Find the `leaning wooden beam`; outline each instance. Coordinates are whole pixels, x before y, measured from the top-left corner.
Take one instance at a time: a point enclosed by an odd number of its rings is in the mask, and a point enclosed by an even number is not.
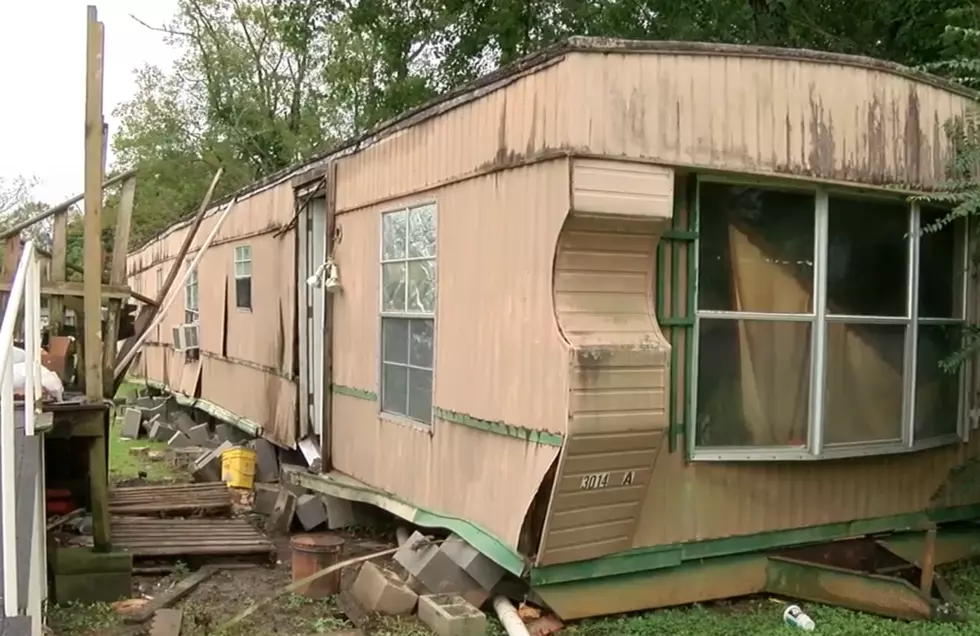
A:
[[[192,224],[188,229],[187,234],[170,270],[166,279],[157,294],[156,302],[141,308],[136,318],[134,328],[134,335],[125,342],[118,354],[118,359],[132,360],[130,353],[142,336],[148,329],[150,324],[156,316],[159,309],[167,297],[177,275],[183,265],[183,261],[202,223],[208,209],[218,182],[223,173],[223,168],[219,168],[215,174]],[[118,390],[128,366],[128,361],[120,373],[118,364],[114,377],[114,390]]]
[[[4,239],[17,233],[60,212],[65,212],[72,206],[82,201],[86,194],[82,193],[43,211],[34,216],[0,232],[0,239]],[[129,170],[112,177],[104,181],[101,185],[100,191],[113,186],[135,175],[136,170]]]
[[[102,366],[101,300],[102,255],[101,251],[103,138],[103,38],[102,25],[98,20],[96,7],[90,5],[88,9],[87,34],[85,123],[84,204],[83,272],[84,288],[84,347],[85,391],[88,399],[101,401],[103,397]],[[92,474],[92,480],[103,478]]]
[[[120,359],[115,368],[115,378],[118,383],[125,374],[137,350],[147,339],[151,330],[159,324],[180,292],[175,289],[164,301],[158,309],[158,313],[143,332],[138,334],[133,341],[133,345],[124,353],[120,353]],[[183,285],[191,271],[197,267],[201,259],[211,245],[221,227],[238,202],[237,196],[230,202],[216,221],[209,234],[195,255],[189,267],[183,271],[180,284]]]
[[[110,285],[124,285],[126,281],[126,266],[135,193],[136,179],[132,178],[125,181],[123,185],[116,222],[109,281]],[[115,365],[121,308],[123,300],[115,299],[109,301],[105,330],[105,342],[103,348],[102,368],[108,370],[114,369]],[[108,371],[103,379],[106,396],[114,396],[114,375]]]
[[[62,210],[55,213],[52,241],[52,254],[46,255],[42,250],[38,250],[39,253],[50,258],[51,264],[50,280],[56,282],[67,281],[67,229],[68,215],[67,210]],[[49,298],[49,325],[50,333],[56,336],[61,335],[64,323],[65,308],[63,299],[59,297]]]

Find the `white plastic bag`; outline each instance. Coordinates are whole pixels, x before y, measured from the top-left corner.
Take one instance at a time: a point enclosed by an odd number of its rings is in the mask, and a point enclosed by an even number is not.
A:
[[[42,366],[41,369],[41,380],[43,395],[58,402],[62,401],[64,390],[63,384],[59,376],[52,371]],[[26,383],[26,361],[23,360],[12,365],[13,387],[14,392],[24,394]]]

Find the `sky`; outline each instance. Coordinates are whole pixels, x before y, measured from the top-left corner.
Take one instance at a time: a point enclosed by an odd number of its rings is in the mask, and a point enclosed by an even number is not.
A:
[[[86,27],[87,5],[94,2],[105,27],[104,113],[111,135],[118,125],[112,113],[116,106],[132,97],[135,91],[134,70],[148,63],[168,68],[174,63],[175,51],[165,43],[163,34],[148,29],[132,18],[131,14],[150,25],[164,25],[177,10],[177,0],[34,0],[30,2],[3,2],[4,23],[17,26],[6,30],[0,41],[0,83],[4,98],[0,100],[0,178],[8,180],[21,176],[39,180],[33,194],[35,199],[53,205],[83,191]],[[110,147],[107,165],[113,161]]]

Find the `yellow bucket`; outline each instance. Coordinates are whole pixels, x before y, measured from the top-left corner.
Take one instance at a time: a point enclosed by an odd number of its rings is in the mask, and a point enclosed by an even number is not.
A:
[[[255,472],[256,454],[253,450],[242,448],[233,448],[222,452],[222,479],[229,487],[249,489],[253,488]]]

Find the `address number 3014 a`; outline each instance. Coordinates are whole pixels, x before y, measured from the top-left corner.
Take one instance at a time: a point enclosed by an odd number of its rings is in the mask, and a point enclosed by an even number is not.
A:
[[[604,472],[602,473],[594,473],[585,475],[581,478],[580,487],[581,490],[592,490],[605,488],[609,485],[610,477],[610,473]],[[623,476],[622,481],[620,485],[625,486],[629,486],[633,485],[635,479],[635,475],[634,471],[627,471]]]

